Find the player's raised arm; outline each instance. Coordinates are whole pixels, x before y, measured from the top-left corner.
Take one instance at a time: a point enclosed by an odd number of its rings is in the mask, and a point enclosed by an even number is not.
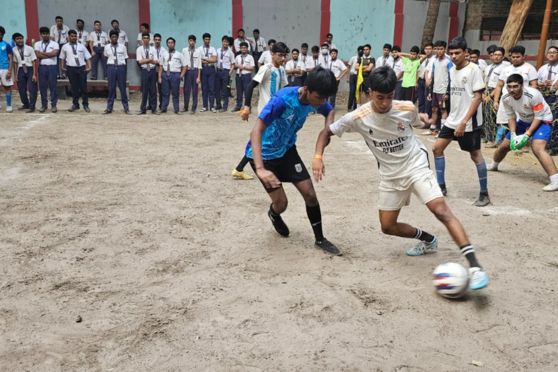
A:
[[[316,143],[315,152],[312,162],[312,169],[314,180],[317,182],[321,181],[325,173],[325,167],[323,161],[323,155],[325,148],[330,142],[330,138],[333,134],[330,129],[328,124],[320,132]]]

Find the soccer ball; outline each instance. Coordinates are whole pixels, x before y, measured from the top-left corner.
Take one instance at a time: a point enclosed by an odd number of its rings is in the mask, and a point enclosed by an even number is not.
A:
[[[450,263],[439,264],[433,272],[433,282],[436,292],[440,295],[447,298],[454,299],[462,297],[467,291],[469,283],[469,277],[467,269],[457,263]]]

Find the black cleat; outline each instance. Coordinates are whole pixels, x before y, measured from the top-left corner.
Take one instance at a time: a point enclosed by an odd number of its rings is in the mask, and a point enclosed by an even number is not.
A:
[[[321,249],[325,252],[334,255],[339,256],[343,255],[342,254],[336,246],[325,238],[321,239],[323,240],[317,240],[315,243],[316,247],[320,248]]]
[[[439,185],[439,186],[444,197],[447,196],[447,189],[445,184],[441,184],[443,185]]]
[[[489,205],[491,202],[488,193],[480,193],[478,199],[475,201],[474,206],[481,207],[483,207]]]
[[[268,216],[270,219],[275,229],[281,236],[288,237],[289,235],[289,230],[287,226],[282,219],[280,215],[273,213],[271,209],[268,212]]]

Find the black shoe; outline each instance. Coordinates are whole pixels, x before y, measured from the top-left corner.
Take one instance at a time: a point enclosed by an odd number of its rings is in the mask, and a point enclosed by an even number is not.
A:
[[[441,185],[439,185],[439,186],[444,197],[447,196],[447,189],[445,184]]]
[[[41,107],[39,110],[40,113],[42,113],[46,112],[47,108],[45,107]]]
[[[272,213],[271,206],[268,212],[268,216],[270,219],[275,229],[281,236],[288,237],[289,235],[289,230],[287,226],[282,219],[280,215],[278,215],[273,212]]]
[[[188,112],[189,111],[187,107],[186,107],[181,111],[184,112]]]
[[[160,113],[165,113],[168,111],[166,110],[160,110]]]
[[[342,254],[336,246],[325,238],[321,239],[323,240],[317,240],[315,243],[316,247],[317,247],[323,250],[323,251],[333,255],[341,256]]]
[[[35,107],[32,107],[27,110],[26,109],[26,113],[31,113],[35,112]]]
[[[489,205],[491,202],[488,193],[480,193],[478,199],[475,201],[474,206],[481,207],[483,207]]]
[[[230,111],[233,112],[237,112],[241,110],[241,108],[237,107],[234,108]]]
[[[85,106],[84,104],[83,108],[84,106],[84,111],[88,113],[90,112],[90,110],[89,106]]]
[[[73,105],[72,105],[70,109],[68,109],[69,112],[73,112],[77,110],[79,110],[79,106]]]
[[[51,112],[53,113],[57,113],[57,107],[55,106],[51,108]]]
[[[146,115],[146,111],[141,111],[136,114],[138,115]]]
[[[153,113],[151,114],[155,115],[159,115],[159,112],[155,110],[151,112]]]
[[[124,110],[124,114],[126,115],[130,115],[130,111],[128,110]]]
[[[112,112],[112,110],[105,109],[103,113],[104,114],[111,114]]]
[[[177,110],[175,110],[174,113],[178,115],[180,115],[180,112]]]
[[[24,105],[19,107],[18,108],[19,111],[26,110],[27,110],[31,107]]]

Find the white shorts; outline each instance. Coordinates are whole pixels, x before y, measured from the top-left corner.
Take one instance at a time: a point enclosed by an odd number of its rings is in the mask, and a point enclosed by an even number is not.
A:
[[[497,112],[496,119],[496,123],[499,124],[503,124],[507,125],[508,124],[508,120],[506,115],[505,112],[502,102],[500,100],[500,104]]]
[[[407,190],[401,190],[379,191],[378,206],[378,210],[390,211],[394,211],[402,209],[402,207],[410,205],[411,194],[414,193],[424,205],[437,198],[444,197],[437,182],[432,172],[426,174],[413,183]]]
[[[0,70],[0,82],[2,86],[12,86],[14,85],[13,80],[13,74],[12,72],[12,77],[9,79],[7,79],[7,75],[8,71],[7,69],[5,70]]]

